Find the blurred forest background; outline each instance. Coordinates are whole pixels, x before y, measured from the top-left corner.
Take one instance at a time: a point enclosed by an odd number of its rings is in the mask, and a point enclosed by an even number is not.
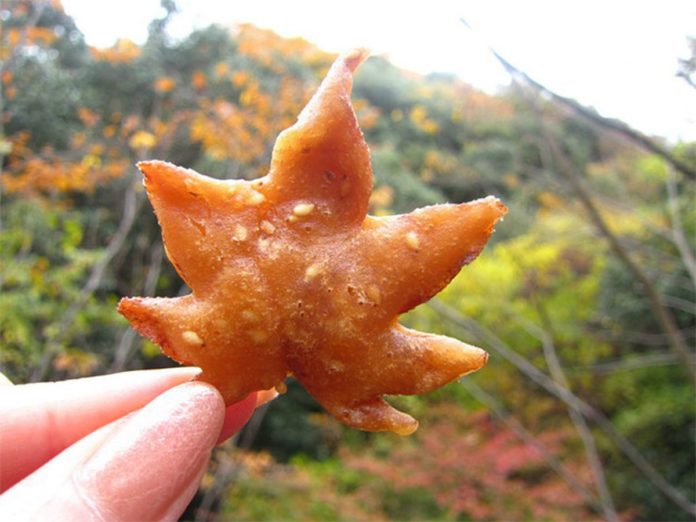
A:
[[[693,520],[696,515],[694,363],[696,263],[696,143],[669,144],[643,136],[549,92],[508,65],[513,81],[507,91],[493,97],[445,75],[420,76],[399,70],[377,56],[359,68],[352,98],[371,150],[375,175],[372,214],[399,213],[440,201],[462,202],[495,193],[511,208],[486,250],[440,296],[403,318],[412,327],[450,335],[484,347],[492,355],[486,369],[425,397],[397,397],[392,401],[421,420],[421,429],[410,438],[345,429],[322,411],[301,387],[290,381],[288,392],[260,410],[238,438],[219,449],[186,518],[201,520]],[[142,46],[123,40],[108,49],[90,48],[59,1],[3,1],[0,42],[0,161],[2,165],[0,337],[0,369],[18,383],[172,365],[156,347],[137,336],[114,310],[120,296],[143,295],[172,296],[187,292],[163,252],[159,230],[134,163],[142,159],[164,159],[219,178],[252,178],[265,174],[276,134],[291,124],[335,58],[301,39],[289,40],[248,25],[231,30],[212,26],[174,42],[165,31],[176,6],[165,0],[168,15],[151,22],[148,41]],[[675,65],[675,72],[695,86],[696,44],[691,41],[692,56]]]

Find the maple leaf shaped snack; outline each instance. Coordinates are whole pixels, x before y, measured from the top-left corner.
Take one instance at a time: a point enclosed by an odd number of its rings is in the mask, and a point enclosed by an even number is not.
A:
[[[503,203],[491,197],[464,204],[435,205],[403,215],[376,218],[366,215],[373,179],[369,152],[350,102],[353,70],[367,57],[363,50],[340,56],[294,125],[278,135],[268,176],[253,181],[218,180],[161,161],[140,162],[148,194],[160,223],[168,257],[193,293],[177,298],[124,298],[117,307],[138,331],[161,347],[170,358],[202,368],[200,379],[217,386],[228,405],[240,400],[251,392],[279,385],[292,373],[325,409],[347,425],[369,431],[393,431],[406,436],[418,426],[416,419],[389,406],[382,395],[426,393],[484,366],[488,356],[483,350],[447,337],[413,331],[398,324],[398,316],[435,295],[483,249],[497,221],[507,212]]]

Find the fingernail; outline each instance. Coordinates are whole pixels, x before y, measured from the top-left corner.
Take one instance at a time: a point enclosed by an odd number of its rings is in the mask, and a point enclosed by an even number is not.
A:
[[[75,478],[77,485],[89,501],[94,503],[97,511],[121,519],[147,519],[160,518],[186,492],[196,492],[191,483],[198,480],[221,430],[225,410],[222,398],[216,390],[205,383],[190,382],[171,389],[158,397],[128,419],[95,453],[84,465]]]

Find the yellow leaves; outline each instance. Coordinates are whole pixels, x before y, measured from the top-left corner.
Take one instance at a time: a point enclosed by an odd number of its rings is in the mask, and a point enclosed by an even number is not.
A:
[[[415,105],[411,110],[409,116],[410,121],[419,129],[427,134],[436,134],[439,130],[438,124],[433,120],[428,117],[427,110],[422,105]]]
[[[426,153],[423,162],[424,168],[420,176],[426,181],[430,181],[435,175],[452,175],[461,170],[458,159],[452,154],[445,151],[441,151],[433,149],[429,149]]]
[[[86,168],[89,169],[101,166],[102,162],[101,157],[93,154],[88,154],[82,158],[81,165]]]
[[[11,142],[0,137],[0,156],[4,156],[9,154],[12,150],[12,144]]]
[[[409,117],[412,122],[416,123],[421,122],[427,118],[427,113],[426,108],[420,105],[416,105],[411,109]]]
[[[156,145],[157,141],[156,137],[152,134],[146,131],[141,130],[132,135],[129,141],[129,145],[133,150],[150,149]]]
[[[370,210],[373,214],[378,215],[382,214],[390,208],[393,202],[394,196],[394,189],[388,185],[383,185],[373,189],[369,200]]]
[[[546,210],[551,210],[556,209],[562,207],[564,203],[563,199],[556,195],[550,192],[545,191],[538,194],[537,199],[541,207]]]
[[[255,81],[247,82],[247,87],[241,92],[239,100],[240,104],[244,107],[247,107],[256,111],[260,115],[265,115],[269,111],[270,105],[269,97],[261,92],[259,83]]]
[[[112,47],[101,49],[93,47],[89,49],[95,59],[115,63],[130,63],[140,56],[141,50],[139,46],[130,40],[126,39],[119,39]]]
[[[176,81],[173,77],[169,76],[163,76],[155,80],[153,84],[153,88],[158,92],[163,94],[171,92],[176,86]]]

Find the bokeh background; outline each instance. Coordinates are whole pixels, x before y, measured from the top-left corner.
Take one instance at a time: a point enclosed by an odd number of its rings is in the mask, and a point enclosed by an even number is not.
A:
[[[483,46],[477,47],[507,80],[495,90],[476,88],[453,73],[416,73],[399,68],[379,54],[369,59],[356,74],[353,102],[371,150],[376,180],[370,212],[384,216],[439,202],[462,202],[495,193],[511,210],[480,258],[465,269],[440,296],[403,317],[408,326],[453,336],[483,347],[492,355],[486,369],[424,397],[394,397],[393,402],[421,420],[420,430],[409,438],[348,430],[328,415],[291,379],[286,393],[258,411],[241,434],[215,452],[211,467],[184,518],[200,520],[693,520],[696,515],[694,357],[696,314],[696,143],[690,130],[676,124],[668,136],[603,117],[567,92],[556,94]],[[0,106],[1,220],[0,369],[17,384],[172,365],[155,346],[141,339],[114,310],[119,297],[133,295],[175,296],[188,292],[164,254],[157,225],[134,164],[141,159],[165,159],[215,177],[252,179],[266,173],[275,136],[293,122],[336,56],[299,37],[288,38],[250,24],[201,26],[183,32],[176,3],[164,0],[138,43],[124,38],[107,47],[93,46],[60,1],[3,0],[0,9]],[[692,97],[683,103],[685,115],[695,107],[696,41],[684,35],[683,54],[672,56],[670,73]],[[448,59],[454,65],[466,51],[452,47]],[[478,31],[455,19],[462,33]],[[382,19],[385,33],[398,19]],[[656,104],[668,93],[652,92]]]

